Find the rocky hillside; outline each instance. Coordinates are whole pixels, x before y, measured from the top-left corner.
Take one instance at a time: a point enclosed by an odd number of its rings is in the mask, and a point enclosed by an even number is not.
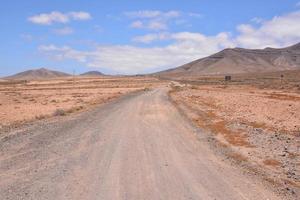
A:
[[[165,76],[178,76],[205,75],[214,75],[233,74],[248,73],[267,72],[289,70],[295,70],[300,69],[300,43],[286,48],[277,49],[273,48],[257,49],[246,49],[240,48],[226,49],[220,52],[205,58],[200,59],[176,68],[156,73],[156,75]]]

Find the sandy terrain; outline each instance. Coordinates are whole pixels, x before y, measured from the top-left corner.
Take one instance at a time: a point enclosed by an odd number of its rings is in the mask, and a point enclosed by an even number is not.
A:
[[[127,93],[152,87],[159,84],[156,79],[135,77],[127,78],[129,77],[113,78],[107,77],[105,78],[76,78],[75,80],[71,78],[57,79],[52,80],[21,82],[23,81],[12,81],[0,84],[0,128],[15,125],[21,124],[25,122],[32,121],[58,115],[62,115],[82,110],[90,107],[94,105],[103,103]]]
[[[260,170],[264,178],[275,184],[279,184],[281,188],[291,194],[299,197],[300,193],[300,93],[268,89],[259,89],[256,87],[246,85],[182,85],[180,86],[173,86],[173,90],[170,94],[175,103],[201,128],[211,132],[214,139],[218,141],[220,147],[224,148],[224,153],[243,164],[247,163],[251,165],[252,170]]]
[[[282,199],[270,190],[264,182],[244,174],[237,168],[224,162],[211,151],[208,142],[209,136],[196,128],[183,117],[169,100],[166,87],[129,96],[80,114],[38,122],[33,125],[0,136],[0,199],[134,199],[178,199],[233,200]]]

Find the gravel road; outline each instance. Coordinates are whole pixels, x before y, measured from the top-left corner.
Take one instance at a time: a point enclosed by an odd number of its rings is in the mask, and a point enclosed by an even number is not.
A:
[[[207,200],[275,200],[280,198],[265,188],[263,184],[244,175],[236,168],[224,162],[209,149],[199,131],[192,126],[177,110],[169,100],[167,94],[167,88],[157,89],[124,97],[114,102],[83,113],[37,123],[22,129],[0,134],[0,200],[10,199],[14,200],[23,199],[75,199],[130,200],[139,200],[143,199],[156,200],[160,199],[167,200],[184,199]]]

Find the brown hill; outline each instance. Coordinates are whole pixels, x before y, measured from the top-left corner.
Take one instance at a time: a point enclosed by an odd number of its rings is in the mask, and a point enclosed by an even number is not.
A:
[[[104,76],[104,74],[98,71],[91,71],[87,72],[79,75],[82,76],[87,76],[91,77],[100,76]]]
[[[226,49],[220,52],[205,58],[200,59],[176,68],[156,73],[156,75],[162,76],[173,77],[189,76],[206,75],[217,75],[232,74],[266,72],[289,70],[295,70],[300,69],[300,43],[286,48],[277,49],[273,48],[257,49],[244,49],[242,48]]]
[[[26,71],[4,78],[7,79],[19,80],[23,80],[48,79],[57,78],[70,76],[71,75],[63,72],[49,70],[44,68],[39,68],[41,69],[31,70]]]

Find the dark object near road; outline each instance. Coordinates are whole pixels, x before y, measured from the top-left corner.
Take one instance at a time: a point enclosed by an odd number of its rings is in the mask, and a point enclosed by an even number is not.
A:
[[[225,81],[231,81],[231,76],[225,76]]]

